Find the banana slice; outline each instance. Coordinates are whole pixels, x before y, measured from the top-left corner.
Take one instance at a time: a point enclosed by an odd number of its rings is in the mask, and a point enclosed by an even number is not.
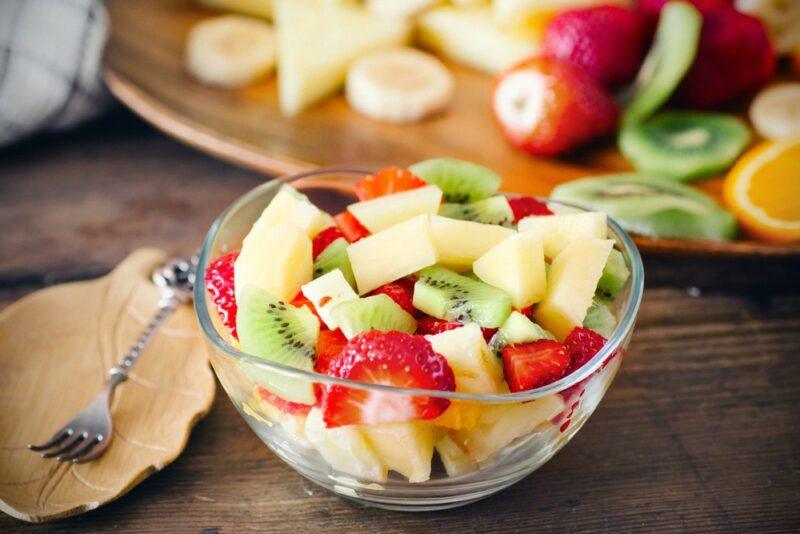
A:
[[[195,25],[189,33],[186,49],[186,66],[190,73],[200,81],[206,84],[227,87],[238,87],[250,83],[272,71],[275,65],[276,46],[273,29],[268,23],[255,19],[237,15],[225,15],[203,21]]]
[[[429,115],[445,108],[452,98],[454,86],[452,75],[438,59],[431,55],[409,48],[398,48],[370,53],[354,63],[347,74],[346,94],[348,103],[357,111],[373,119],[398,123],[418,121]]]
[[[800,136],[800,83],[785,83],[769,87],[759,92],[751,104],[749,112],[751,122],[758,133],[763,137],[769,139],[778,139],[796,136]]]
[[[777,50],[781,54],[790,52],[800,44],[800,1],[796,0],[736,0],[735,5],[737,10],[747,13],[760,19],[767,27],[772,37]]]

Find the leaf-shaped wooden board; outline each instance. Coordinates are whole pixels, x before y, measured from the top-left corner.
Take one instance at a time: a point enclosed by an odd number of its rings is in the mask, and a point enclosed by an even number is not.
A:
[[[37,291],[0,312],[0,466],[0,509],[17,518],[37,522],[89,511],[124,494],[147,476],[171,463],[183,451],[192,427],[210,409],[216,389],[192,306],[184,305],[174,313],[160,329],[126,381],[118,387],[111,407],[115,426],[112,444],[101,458],[86,464],[64,464],[44,459],[26,449],[27,443],[42,443],[94,398],[102,387],[110,369],[134,341],[156,309],[159,291],[149,278],[151,271],[165,259],[164,253],[155,249],[139,249],[126,258],[112,273],[98,280],[65,284]]]

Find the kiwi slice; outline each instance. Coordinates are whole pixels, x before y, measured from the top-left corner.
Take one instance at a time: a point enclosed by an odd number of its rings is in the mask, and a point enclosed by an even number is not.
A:
[[[494,352],[498,352],[504,346],[510,344],[527,343],[545,339],[555,340],[553,334],[543,328],[518,311],[513,311],[500,328],[494,335],[490,341],[489,346]]]
[[[476,323],[483,327],[501,327],[511,312],[511,297],[501,290],[487,284],[459,274],[446,268],[433,266],[422,270],[414,287],[413,305],[418,309],[436,318],[464,323]]]
[[[501,183],[501,178],[490,169],[473,163],[452,158],[436,158],[422,161],[411,166],[409,170],[414,174],[430,184],[438,186],[442,191],[445,202],[454,203],[466,203],[484,199],[496,193]]]
[[[550,195],[554,199],[572,203],[591,209],[605,212],[624,228],[632,233],[659,238],[692,238],[718,240],[731,240],[736,234],[736,223],[734,217],[718,205],[712,198],[693,188],[666,178],[638,173],[623,173],[598,177],[591,177],[565,183],[555,188]]]
[[[346,281],[355,289],[356,285],[355,279],[347,252],[347,248],[349,244],[345,238],[338,238],[329,244],[317,257],[313,265],[313,278],[318,278],[334,270],[339,269],[342,273]]]
[[[602,295],[612,298],[616,297],[624,287],[630,275],[630,271],[622,253],[616,249],[612,249],[610,253],[597,287],[597,292]]]
[[[693,63],[697,51],[702,23],[702,17],[699,11],[687,2],[672,1],[667,3],[661,11],[654,41],[631,88],[621,98],[628,103],[622,117],[623,124],[631,124],[644,121],[668,100]]]
[[[344,301],[334,307],[331,311],[331,316],[343,333],[349,339],[360,333],[372,330],[389,331],[394,330],[412,334],[416,329],[416,320],[387,295],[379,294],[369,297]]]
[[[266,291],[253,285],[246,285],[238,299],[237,328],[240,344],[243,352],[282,365],[312,371],[316,358],[315,348],[320,327],[319,321],[313,313],[305,307],[297,307],[284,303]],[[244,362],[243,369],[247,375],[271,392],[288,400],[301,403],[312,404],[316,401],[311,381],[254,366]]]
[[[683,181],[689,180],[723,171],[732,165],[750,142],[750,132],[743,120],[733,116],[719,113],[675,112],[661,113],[643,123],[625,126],[620,133],[619,146],[621,151],[637,170],[664,175]]]
[[[617,320],[612,311],[610,302],[604,299],[596,297],[593,300],[587,312],[583,322],[583,326],[596,332],[607,339],[612,335],[617,325]]]
[[[455,219],[471,221],[488,224],[494,224],[507,227],[513,227],[514,221],[513,213],[507,199],[502,196],[496,196],[466,204],[456,204],[446,203],[441,205],[439,209],[439,215]]]

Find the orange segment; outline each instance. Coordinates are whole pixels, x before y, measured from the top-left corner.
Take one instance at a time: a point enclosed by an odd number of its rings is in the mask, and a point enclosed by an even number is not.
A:
[[[800,138],[788,139],[764,142],[745,154],[730,171],[726,177],[723,192],[725,201],[730,210],[737,216],[742,227],[749,233],[764,240],[786,242],[800,240]]]

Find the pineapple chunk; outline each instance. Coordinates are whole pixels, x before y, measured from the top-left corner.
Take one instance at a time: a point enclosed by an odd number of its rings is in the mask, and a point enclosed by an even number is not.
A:
[[[538,236],[531,233],[514,234],[492,248],[473,263],[473,271],[483,282],[503,290],[511,296],[513,307],[520,309],[527,307],[541,300],[544,296],[547,284],[542,239]]]
[[[322,230],[335,224],[331,216],[320,210],[315,206],[303,195],[288,185],[283,185],[279,191],[264,210],[253,226],[250,233],[261,231],[270,226],[283,223],[291,223],[303,230],[310,238],[314,237]]]
[[[605,213],[595,212],[583,212],[571,214],[546,216],[533,216],[522,219],[519,223],[518,228],[520,233],[531,233],[540,237],[543,243],[545,256],[550,259],[554,258],[571,242],[581,239],[607,239],[607,218]]]
[[[431,227],[435,244],[439,258],[439,263],[444,266],[460,272],[469,270],[473,262],[494,246],[515,233],[513,230],[496,225],[453,219],[436,215],[431,217]]]
[[[243,411],[252,417],[270,426],[276,424],[280,424],[287,436],[303,446],[308,448],[312,447],[311,443],[305,438],[305,431],[306,417],[301,415],[292,415],[282,411],[261,397],[257,391],[250,396],[249,400],[242,403]]]
[[[481,408],[480,404],[476,402],[457,399],[450,400],[450,406],[440,415],[431,421],[435,426],[451,429],[469,429],[474,427],[479,423],[481,412]]]
[[[435,214],[438,210],[441,203],[442,195],[442,190],[433,185],[422,187],[352,204],[347,207],[348,211],[365,227],[372,233],[376,233],[416,216],[424,214]]]
[[[280,107],[283,114],[287,116],[296,115],[311,105],[337,91],[343,86],[348,68],[353,61],[365,53],[373,50],[406,44],[410,35],[410,26],[404,19],[376,17],[362,7],[315,0],[276,0],[274,8],[278,50],[278,83]]]
[[[534,317],[538,323],[551,332],[561,341],[576,327],[582,325],[587,311],[591,304],[605,264],[614,244],[613,240],[589,239],[575,241],[566,246],[555,259],[552,264],[548,278],[548,288],[545,297],[535,310]]]
[[[333,469],[354,476],[359,479],[380,482],[386,481],[387,470],[376,455],[374,450],[358,427],[354,425],[328,429],[325,425],[322,413],[318,408],[313,408],[306,417],[305,436]]]
[[[430,423],[419,421],[412,422],[371,425],[362,425],[360,428],[380,460],[388,469],[399,473],[407,478],[412,483],[424,482],[430,478],[432,456],[437,435],[436,429]]]
[[[307,234],[294,224],[283,223],[263,228],[254,227],[243,241],[241,252],[234,264],[234,281],[236,298],[240,298],[242,289],[248,284],[252,284],[267,291],[284,302],[288,302],[296,296],[301,286],[312,280],[312,243]]]
[[[564,10],[590,7],[595,5],[610,4],[630,5],[632,0],[493,0],[493,13],[496,23],[504,27],[518,27],[522,24],[531,25],[535,24],[543,29],[547,22],[560,12]]]
[[[475,470],[477,466],[469,457],[465,451],[459,447],[457,443],[449,436],[445,435],[435,444],[435,448],[441,459],[448,476],[453,477]]]
[[[498,73],[523,59],[536,53],[539,48],[538,32],[523,30],[516,32],[504,32],[493,25],[491,7],[482,7],[460,8],[452,6],[443,6],[429,11],[420,16],[418,23],[418,35],[422,45],[450,59],[490,74]]]
[[[358,295],[354,292],[352,288],[345,278],[340,269],[336,269],[302,286],[303,295],[312,302],[319,316],[328,328],[332,330],[338,328],[336,321],[331,312],[336,305],[345,301],[358,299]]]
[[[456,391],[468,393],[487,394],[502,393],[507,392],[503,377],[503,372],[498,359],[489,352],[480,327],[476,324],[468,324],[459,328],[432,335],[425,336],[432,346],[434,351],[445,358],[453,371],[456,383]]]
[[[347,249],[359,294],[364,294],[380,286],[408,275],[434,264],[438,261],[428,215],[421,215],[362,239],[350,245]]]
[[[368,10],[377,16],[383,17],[406,18],[412,18],[416,16],[433,5],[439,2],[439,0],[365,0],[365,5]]]
[[[562,398],[558,393],[529,402],[506,405],[492,405],[484,407],[481,422],[475,429],[453,431],[451,435],[456,444],[463,450],[465,450],[473,461],[478,462],[485,460],[508,445],[516,439],[530,434],[539,425],[548,421],[563,411],[566,407]]]

